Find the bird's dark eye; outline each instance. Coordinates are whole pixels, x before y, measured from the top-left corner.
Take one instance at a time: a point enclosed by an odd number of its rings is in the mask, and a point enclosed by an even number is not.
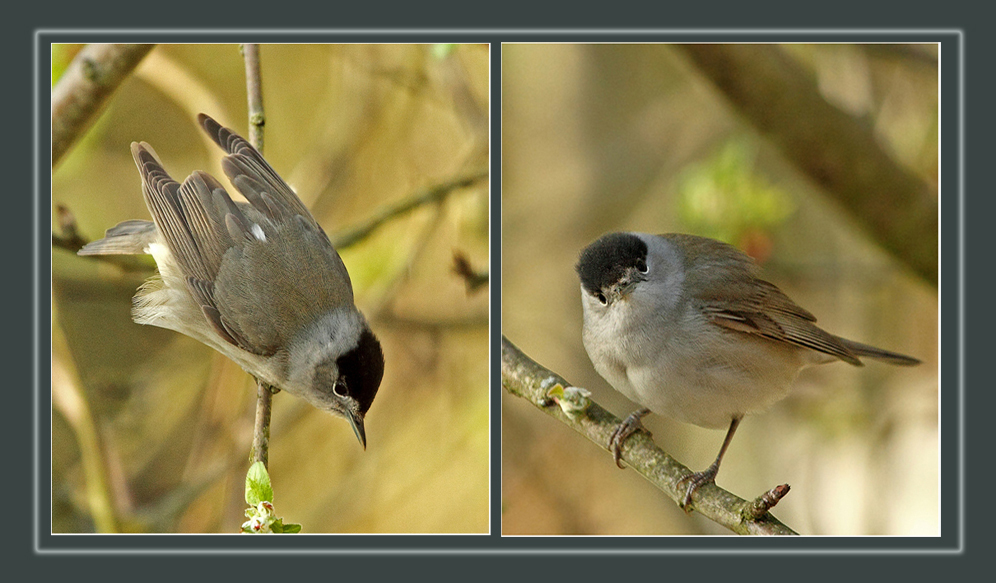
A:
[[[596,291],[595,296],[604,306],[607,302],[607,299],[605,295],[601,292],[597,292]]]
[[[340,397],[346,397],[348,394],[348,390],[346,382],[342,379],[340,379],[335,382],[333,386],[333,390],[334,394]]]
[[[648,266],[645,260],[641,259],[639,259],[636,265],[637,269],[642,273],[647,273],[648,271]]]

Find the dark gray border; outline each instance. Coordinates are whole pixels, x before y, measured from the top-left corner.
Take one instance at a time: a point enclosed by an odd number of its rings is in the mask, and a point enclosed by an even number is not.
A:
[[[500,530],[500,385],[497,353],[500,335],[500,270],[492,270],[492,472],[492,527],[495,532],[490,537],[297,537],[287,543],[269,537],[265,543],[243,537],[236,539],[229,537],[140,536],[89,536],[47,537],[51,539],[64,539],[76,548],[95,551],[111,546],[127,548],[140,552],[144,549],[194,547],[208,554],[221,552],[237,543],[240,549],[261,548],[291,550],[283,545],[293,543],[296,549],[313,543],[315,550],[337,546],[354,549],[360,547],[375,548],[386,554],[394,554],[409,549],[416,553],[450,553],[449,549],[458,547],[470,552],[493,553],[507,551],[517,554],[527,554],[539,551],[545,555],[558,549],[592,555],[601,555],[595,549],[603,549],[612,553],[624,553],[628,550],[674,549],[684,554],[696,548],[699,552],[736,551],[758,554],[768,550],[776,552],[798,550],[808,553],[830,548],[846,554],[877,554],[892,549],[905,549],[920,555],[941,542],[942,548],[953,549],[963,546],[961,513],[964,501],[960,492],[962,469],[960,433],[964,428],[971,431],[964,439],[977,443],[991,439],[987,424],[965,425],[959,410],[961,372],[959,314],[962,309],[959,266],[964,257],[959,253],[961,236],[965,236],[969,251],[968,259],[979,258],[979,254],[972,255],[971,249],[987,250],[985,258],[979,261],[980,273],[990,273],[992,261],[988,251],[993,248],[988,218],[993,216],[992,209],[991,186],[978,184],[978,195],[967,205],[972,215],[965,218],[973,228],[964,230],[959,206],[960,181],[959,174],[962,136],[959,127],[960,108],[958,78],[963,57],[948,49],[949,43],[958,44],[952,34],[921,29],[921,33],[892,33],[886,38],[859,32],[833,33],[815,31],[808,33],[767,33],[763,34],[695,33],[684,32],[666,33],[645,31],[636,33],[595,31],[571,32],[548,30],[519,31],[501,30],[439,34],[392,31],[358,33],[348,32],[332,35],[307,34],[281,38],[267,33],[250,34],[210,33],[210,38],[219,42],[291,40],[295,42],[440,42],[523,42],[567,42],[586,41],[609,42],[649,42],[701,40],[746,41],[774,40],[811,42],[869,40],[869,36],[892,42],[906,42],[914,40],[940,40],[945,43],[942,58],[943,75],[942,86],[942,210],[942,323],[941,336],[943,344],[942,391],[942,491],[944,498],[942,506],[942,537],[938,539],[876,538],[805,538],[792,541],[724,538],[590,538],[586,537],[512,538],[498,539],[497,534]],[[48,246],[45,217],[40,211],[48,206],[42,203],[41,209],[36,208],[35,225],[28,226],[26,222],[15,220],[9,227],[18,235],[17,229],[24,228],[28,237],[32,226],[38,226],[33,234],[36,254],[31,265],[18,251],[18,247],[8,246],[14,253],[8,253],[11,264],[29,274],[35,268],[35,294],[28,293],[23,304],[19,301],[23,288],[18,285],[7,285],[13,305],[38,305],[38,317],[45,315],[50,257],[37,251]],[[10,410],[24,412],[32,410],[30,393],[22,388],[31,385],[32,373],[37,373],[40,387],[50,383],[50,369],[45,364],[46,349],[50,349],[49,331],[43,321],[34,345],[34,355],[29,352],[28,343],[14,342],[9,348],[13,362],[33,362],[34,371],[15,370],[15,377],[9,380],[8,395],[14,399]],[[34,521],[28,502],[36,496],[27,487],[21,490],[20,485],[32,482],[21,477],[28,475],[34,459],[28,448],[9,448],[17,469],[8,471],[7,483],[16,489],[7,499],[20,501],[8,509],[14,513],[11,528],[22,533],[29,532]],[[983,67],[989,67],[988,53],[979,50],[988,34],[975,26],[973,35],[966,35],[965,45],[972,57],[971,61],[978,75],[967,86],[970,96],[973,90],[987,90],[987,98],[968,100],[973,116],[971,126],[975,128],[993,128],[992,124],[979,124],[981,117],[989,114],[993,101],[990,89],[979,87],[983,79],[988,83],[991,76]],[[498,160],[500,155],[500,52],[497,46],[492,46],[492,160]],[[895,18],[880,18],[883,25],[895,26],[926,25],[953,29],[970,27],[965,17],[944,19],[927,13],[914,24],[908,21],[915,12],[904,8]],[[20,440],[8,443],[24,443],[24,434],[45,435],[50,421],[46,408],[47,396],[43,396],[37,428],[28,415],[19,414],[11,418],[6,426],[12,428]],[[969,167],[982,170],[991,166],[991,132],[984,130],[966,133],[977,148],[967,150],[976,154],[967,156]],[[500,265],[500,173],[492,172],[492,266]],[[641,566],[656,565],[660,576],[667,576],[659,569],[677,556],[619,558],[619,562],[606,560],[604,566],[617,574],[630,572],[635,563]],[[42,116],[48,90],[47,63],[43,63],[46,73],[38,78],[36,103],[17,102],[8,112],[29,112],[34,105]],[[718,10],[710,18],[709,23],[714,26],[736,26],[757,21],[758,15],[748,11],[754,18],[746,17],[743,10],[737,12]],[[27,176],[26,184],[18,185],[19,174],[12,179],[13,187],[6,198],[14,206],[9,216],[18,217],[30,213],[32,209],[20,207],[28,198],[17,195],[31,188],[31,178]],[[821,25],[835,26],[839,21],[831,22],[830,18],[840,19],[842,14],[867,14],[865,2],[847,8],[836,4],[834,12],[821,20]],[[29,136],[32,128],[27,115],[8,115],[14,136]],[[972,395],[972,408],[977,421],[981,421],[980,416],[989,409],[981,399],[992,399],[992,390],[988,389]],[[8,310],[17,330],[31,331],[31,317],[22,309]],[[158,35],[157,41],[200,42],[207,38],[189,34]],[[968,299],[988,300],[993,287],[985,281],[973,292],[968,290]],[[49,192],[50,182],[42,161],[36,168],[39,192]],[[120,42],[149,40],[147,35],[119,34],[99,39]],[[390,20],[407,27],[402,13],[386,13],[379,24],[390,27]],[[982,357],[980,351],[989,346],[979,337],[974,350],[970,341],[965,348],[969,356]],[[32,68],[21,61],[9,65],[11,71],[27,71],[25,75],[11,78],[31,79]],[[35,160],[47,161],[49,156],[47,144],[36,143]],[[330,557],[337,566],[329,570],[327,561],[320,569],[329,573],[343,574],[339,569],[345,557]],[[555,569],[565,569],[581,557],[558,557]],[[60,41],[95,41],[95,36],[79,35],[60,37]],[[378,561],[360,557],[358,561],[375,572],[379,566]],[[452,568],[468,562],[459,557],[449,557],[445,564]],[[484,564],[481,557],[475,557],[469,573],[478,573]],[[991,380],[979,375],[978,382],[967,385],[983,388],[991,386]],[[987,537],[980,535],[973,539],[975,549],[986,548]],[[183,570],[196,569],[201,562],[185,559]],[[924,576],[933,569],[924,569],[923,561],[915,561],[914,567]],[[680,23],[674,20],[656,19],[655,23],[673,23],[677,25],[688,25],[687,19]],[[29,150],[23,148],[10,154],[7,160],[13,160]],[[23,535],[15,548],[32,548],[34,540],[26,546]],[[550,559],[537,557],[533,560],[526,559],[520,562],[533,564]],[[315,565],[309,558],[301,557],[299,565]],[[39,468],[46,469],[47,453],[41,452],[46,458],[39,461]],[[983,312],[975,312],[972,319],[991,317]],[[987,327],[983,325],[968,328],[975,333]],[[618,22],[615,15],[610,15],[603,22]],[[47,489],[42,488],[41,501],[47,500]],[[13,168],[27,167],[30,161],[26,160],[20,165],[15,164]],[[262,558],[245,565],[253,568]],[[41,524],[46,524],[47,510],[43,509],[44,518]],[[979,281],[968,278],[968,282],[979,285]],[[17,422],[25,422],[25,427],[18,427]],[[696,560],[704,569],[707,563]],[[642,16],[630,13],[630,19]],[[975,306],[987,305],[976,300]],[[493,164],[493,169],[500,169],[500,164]],[[18,143],[12,137],[8,143]],[[494,563],[493,556],[486,563]],[[185,18],[181,11],[177,16]],[[46,136],[44,129],[39,135]],[[984,22],[979,14],[979,23]],[[987,450],[982,455],[991,455]]]

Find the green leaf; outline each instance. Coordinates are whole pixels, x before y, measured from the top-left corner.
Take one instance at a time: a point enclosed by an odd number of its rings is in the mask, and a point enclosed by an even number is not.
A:
[[[273,491],[268,473],[262,462],[255,462],[249,469],[246,476],[245,497],[247,504],[254,507],[262,501],[273,502]]]
[[[274,533],[281,533],[285,534],[292,533],[299,533],[302,528],[300,524],[284,524],[282,519],[276,519],[270,526],[271,531]]]

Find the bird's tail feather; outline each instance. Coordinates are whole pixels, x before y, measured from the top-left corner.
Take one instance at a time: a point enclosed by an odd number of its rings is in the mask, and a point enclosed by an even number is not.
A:
[[[104,238],[87,244],[77,254],[83,256],[94,255],[138,255],[147,254],[149,244],[155,241],[157,234],[154,223],[143,220],[127,220],[107,230]]]
[[[838,337],[839,340],[855,355],[859,357],[866,357],[874,359],[890,364],[904,366],[910,366],[920,364],[920,360],[909,356],[868,345]]]

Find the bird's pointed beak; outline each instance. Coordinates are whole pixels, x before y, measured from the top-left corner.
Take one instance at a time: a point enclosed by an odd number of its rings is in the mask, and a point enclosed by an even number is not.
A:
[[[630,269],[617,285],[616,292],[619,298],[624,299],[633,291],[636,285],[647,280],[646,276],[635,269]]]
[[[630,280],[632,281],[627,281],[620,284],[617,289],[617,294],[619,298],[624,299],[629,296],[629,295],[635,287],[638,282]]]
[[[366,449],[366,439],[363,419],[361,415],[351,413],[347,413],[347,418],[354,432],[364,449]]]

